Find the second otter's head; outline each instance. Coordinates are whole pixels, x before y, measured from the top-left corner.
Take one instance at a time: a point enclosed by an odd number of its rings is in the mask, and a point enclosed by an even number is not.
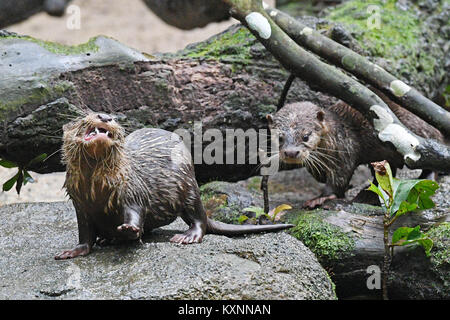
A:
[[[317,149],[321,143],[322,137],[326,131],[325,121],[324,120],[325,114],[323,110],[311,102],[302,102],[289,104],[280,109],[275,115],[267,115],[268,124],[273,136],[278,136],[279,142],[279,155],[282,162],[293,164],[304,164],[308,159],[313,151]]]
[[[116,122],[112,116],[101,113],[91,113],[85,117],[76,121],[71,122],[63,126],[63,159],[65,163],[83,160],[88,160],[100,161],[109,157],[114,150],[123,145],[125,137],[124,129]]]

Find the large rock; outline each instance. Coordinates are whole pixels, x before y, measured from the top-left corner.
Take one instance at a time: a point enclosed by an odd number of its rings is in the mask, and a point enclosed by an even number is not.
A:
[[[52,203],[18,204],[1,207],[0,214],[3,222],[0,227],[0,277],[2,281],[0,288],[0,299],[45,299],[49,298],[66,299],[335,299],[333,285],[324,269],[320,266],[313,254],[300,242],[283,232],[232,238],[207,234],[202,244],[183,246],[170,243],[169,239],[175,233],[187,228],[180,219],[170,225],[147,234],[142,244],[115,245],[95,249],[91,255],[67,261],[54,261],[55,254],[76,244],[78,239],[75,213],[70,202]]]

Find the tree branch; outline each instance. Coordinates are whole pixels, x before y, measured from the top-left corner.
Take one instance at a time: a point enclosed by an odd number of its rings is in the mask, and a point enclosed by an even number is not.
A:
[[[303,24],[287,14],[275,9],[268,7],[266,11],[278,26],[284,31],[297,43],[307,48],[321,57],[346,70],[361,79],[385,91],[399,103],[404,107],[443,132],[446,136],[450,136],[450,113],[425,97],[415,89],[409,86],[379,66],[371,62],[366,58],[346,47],[319,33]]]
[[[425,139],[416,135],[404,126],[384,102],[375,94],[367,88],[338,69],[323,62],[313,55],[305,50],[292,40],[270,17],[263,8],[262,2],[258,0],[222,0],[232,7],[231,14],[248,28],[258,39],[280,62],[285,68],[291,71],[300,78],[321,87],[323,91],[331,94],[343,100],[359,111],[372,122],[380,140],[386,143],[391,143],[402,156],[409,168],[437,169],[450,173],[450,150],[448,146],[441,145],[436,142],[431,143]]]

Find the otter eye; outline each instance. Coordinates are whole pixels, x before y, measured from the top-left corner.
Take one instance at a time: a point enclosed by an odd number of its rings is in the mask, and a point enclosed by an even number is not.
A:
[[[284,143],[285,139],[285,135],[282,133],[280,133],[279,136],[279,145],[282,145]]]
[[[304,135],[303,134],[302,139],[305,143],[306,142],[308,141],[311,133],[309,133]]]

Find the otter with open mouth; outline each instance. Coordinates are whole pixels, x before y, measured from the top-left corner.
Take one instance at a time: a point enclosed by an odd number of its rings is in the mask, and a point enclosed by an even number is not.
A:
[[[146,128],[138,130],[125,137],[125,130],[108,114],[92,113],[81,119],[63,126],[63,161],[66,165],[67,174],[64,186],[73,202],[76,211],[79,235],[79,244],[73,249],[62,252],[55,259],[67,259],[89,254],[97,238],[108,240],[136,240],[141,238],[144,232],[169,224],[179,216],[189,225],[189,229],[182,234],[177,234],[171,238],[172,242],[185,244],[201,242],[205,233],[218,234],[228,236],[267,231],[276,231],[292,227],[288,224],[266,225],[231,225],[214,221],[208,218],[202,204],[190,154],[180,137],[173,133],[160,129]]]

